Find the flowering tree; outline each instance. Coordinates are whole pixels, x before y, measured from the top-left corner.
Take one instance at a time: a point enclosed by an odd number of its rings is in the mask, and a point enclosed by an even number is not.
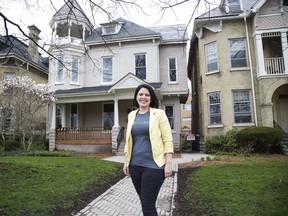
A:
[[[38,84],[30,78],[26,76],[20,77],[21,76],[8,80],[3,80],[0,84],[0,96],[1,100],[0,105],[0,114],[1,119],[7,119],[3,122],[2,120],[2,131],[1,129],[2,136],[5,134],[16,135],[20,136],[21,145],[24,150],[29,150],[33,142],[40,136],[45,134],[46,116],[46,108],[49,103],[55,101],[53,93],[48,91],[48,86],[45,84]]]

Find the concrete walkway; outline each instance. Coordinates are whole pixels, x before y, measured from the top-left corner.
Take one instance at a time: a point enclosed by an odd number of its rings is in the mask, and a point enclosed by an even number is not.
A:
[[[74,216],[143,216],[140,201],[138,196],[134,188],[130,177],[125,177],[114,185],[109,189],[89,204],[83,209]],[[159,216],[172,216],[174,208],[174,197],[177,191],[177,178],[178,164],[188,162],[201,160],[201,157],[211,156],[209,155],[198,153],[181,153],[181,158],[177,158],[173,159],[173,170],[176,174],[171,177],[166,178],[160,190],[156,204],[157,210]],[[112,156],[114,157],[105,158],[104,160],[112,161],[116,162],[123,163],[125,157],[121,156]]]

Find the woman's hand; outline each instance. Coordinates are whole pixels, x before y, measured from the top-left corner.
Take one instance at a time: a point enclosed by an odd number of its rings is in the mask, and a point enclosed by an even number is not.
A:
[[[130,176],[129,169],[129,165],[126,163],[124,163],[123,171],[125,175]]]
[[[172,153],[166,153],[165,157],[166,163],[164,169],[165,174],[165,178],[168,177],[172,176]]]
[[[165,178],[172,176],[172,162],[168,163],[166,163],[164,169],[165,174]]]

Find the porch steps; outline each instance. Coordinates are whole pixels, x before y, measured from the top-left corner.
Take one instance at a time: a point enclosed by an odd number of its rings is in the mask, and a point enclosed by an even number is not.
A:
[[[281,142],[281,148],[282,152],[284,155],[288,155],[288,135],[284,136]]]
[[[115,152],[115,155],[118,156],[124,156],[125,155],[124,151],[125,143],[126,142],[122,141],[119,147],[117,152]]]

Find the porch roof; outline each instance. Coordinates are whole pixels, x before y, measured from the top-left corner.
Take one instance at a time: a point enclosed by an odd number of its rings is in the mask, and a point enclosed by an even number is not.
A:
[[[65,95],[82,93],[86,94],[84,93],[99,92],[108,93],[108,91],[115,85],[107,85],[105,86],[97,86],[85,87],[72,89],[58,90],[55,91],[55,95],[61,95],[65,94]],[[161,87],[162,83],[160,82],[157,82],[153,83],[147,83],[157,89],[159,89]]]

